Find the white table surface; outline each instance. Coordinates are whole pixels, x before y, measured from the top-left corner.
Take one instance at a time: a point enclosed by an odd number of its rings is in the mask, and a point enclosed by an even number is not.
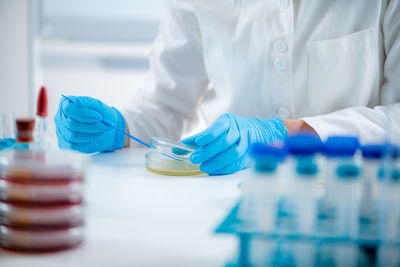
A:
[[[183,177],[162,176],[148,172],[144,166],[144,157],[145,149],[135,149],[91,156],[91,165],[87,176],[86,193],[86,232],[84,244],[77,248],[61,252],[44,254],[24,254],[0,250],[0,267],[29,266],[53,267],[60,266],[198,266],[223,266],[236,254],[237,240],[231,236],[215,234],[214,230],[234,204],[239,193],[237,185],[247,175],[247,171],[225,176]]]

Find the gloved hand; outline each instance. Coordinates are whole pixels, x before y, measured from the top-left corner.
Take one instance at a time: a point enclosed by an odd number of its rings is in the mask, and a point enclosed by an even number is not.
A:
[[[266,120],[242,117],[227,113],[222,115],[212,126],[200,133],[185,139],[181,142],[200,147],[194,151],[190,159],[193,164],[200,164],[200,170],[211,175],[222,174],[229,174],[246,168],[250,166],[249,145],[256,142],[267,143],[272,143],[286,139],[288,134],[285,126],[281,118],[265,119]]]
[[[123,148],[125,143],[125,138],[123,134],[103,124],[100,120],[104,120],[125,131],[125,121],[123,117],[117,109],[108,106],[96,99],[89,97],[81,97],[69,96],[73,103],[64,98],[61,98],[58,111],[54,118],[57,130],[58,146],[63,149],[70,149],[77,150],[81,152],[90,153],[104,151],[111,151]]]

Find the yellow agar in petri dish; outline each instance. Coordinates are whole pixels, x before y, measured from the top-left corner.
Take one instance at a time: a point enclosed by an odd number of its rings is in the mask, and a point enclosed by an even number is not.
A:
[[[195,165],[185,160],[181,161],[174,160],[167,157],[163,155],[156,151],[152,151],[145,154],[146,160],[146,169],[149,171],[157,174],[173,176],[189,176],[205,174],[199,170],[199,165]]]

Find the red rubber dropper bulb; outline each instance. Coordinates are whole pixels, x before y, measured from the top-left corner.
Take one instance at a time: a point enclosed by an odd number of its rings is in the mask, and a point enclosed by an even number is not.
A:
[[[36,115],[40,117],[47,117],[48,114],[47,111],[48,102],[47,97],[47,91],[45,87],[43,86],[42,86],[39,92],[37,102],[37,110]]]

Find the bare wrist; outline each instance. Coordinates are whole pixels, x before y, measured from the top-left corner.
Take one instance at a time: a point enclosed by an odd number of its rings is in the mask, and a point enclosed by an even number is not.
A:
[[[129,147],[130,145],[130,139],[129,137],[125,135],[125,143],[124,147]],[[126,129],[125,130],[128,134],[129,132],[129,128],[127,123],[126,125]]]
[[[317,136],[318,136],[317,132],[308,124],[305,121],[301,120],[284,120],[284,124],[289,135],[290,134],[297,132],[308,132]]]

